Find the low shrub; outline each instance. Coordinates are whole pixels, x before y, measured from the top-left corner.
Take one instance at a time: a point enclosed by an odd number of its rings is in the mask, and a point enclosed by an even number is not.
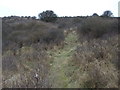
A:
[[[108,18],[110,19],[104,18],[104,19],[100,17],[88,17],[87,19],[83,20],[82,24],[78,26],[78,30],[79,36],[85,36],[89,38],[98,38],[103,36],[104,34],[109,33],[114,33],[112,32],[117,33],[118,33],[118,20],[116,19],[112,19]]]
[[[74,17],[73,20],[73,24],[77,25],[81,23],[83,19],[79,17]]]
[[[17,64],[16,66],[17,60],[15,59],[18,59],[14,56],[12,55],[8,55],[2,58],[2,70],[5,71],[10,71],[8,72],[12,71],[16,71],[17,69]]]
[[[47,43],[48,44],[52,43],[57,44],[63,41],[64,39],[64,35],[63,30],[59,29],[50,29],[47,33],[43,38],[43,41]]]
[[[4,88],[22,88],[20,87],[27,88],[33,88],[37,87],[40,88],[45,87],[49,87],[48,84],[49,82],[47,80],[48,77],[47,77],[49,69],[49,61],[46,52],[42,50],[38,50],[38,51],[36,50],[32,47],[22,47],[22,48],[16,51],[17,53],[16,55],[12,54],[15,52],[12,51],[11,51],[4,53],[3,58],[2,64],[3,68],[3,74],[2,72],[3,76],[2,78],[3,80],[3,84],[2,84]],[[37,73],[38,77],[35,77]],[[38,45],[37,47],[39,47]]]
[[[60,28],[65,28],[66,27],[66,23],[60,23],[58,26],[58,28],[62,29]]]
[[[12,46],[15,42],[17,44],[15,44],[16,46],[14,47],[19,46],[21,45],[19,44],[24,45],[29,45],[29,46],[34,43],[38,43],[50,45],[48,44],[55,44],[53,45],[60,43],[64,40],[64,34],[62,29],[58,29],[57,26],[56,24],[56,26],[52,24],[39,21],[35,20],[31,20],[29,21],[24,22],[20,22],[18,23],[17,21],[12,24],[8,23],[7,22],[3,23],[3,49],[6,50],[5,48],[11,47],[11,44]]]
[[[78,76],[76,81],[81,84],[83,85],[79,87],[92,88],[117,88],[118,86],[118,53],[119,52],[118,47],[118,34],[115,34],[111,37],[107,37],[107,39],[104,39],[104,40],[100,38],[98,39],[93,39],[89,41],[87,41],[87,40],[82,43],[77,47],[75,52],[73,56],[72,62],[74,66],[78,66],[79,67],[75,74],[81,75],[81,77]],[[81,73],[82,71],[82,75]]]

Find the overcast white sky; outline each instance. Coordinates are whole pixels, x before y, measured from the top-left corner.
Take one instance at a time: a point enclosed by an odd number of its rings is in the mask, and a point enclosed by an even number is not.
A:
[[[105,10],[109,10],[113,12],[114,16],[118,16],[118,4],[119,0],[0,0],[0,17],[7,16],[15,15],[18,16],[38,16],[38,12],[39,13],[46,10],[52,10],[59,16],[85,16],[89,15],[88,16],[93,14],[94,13],[98,13],[96,14],[101,15]]]

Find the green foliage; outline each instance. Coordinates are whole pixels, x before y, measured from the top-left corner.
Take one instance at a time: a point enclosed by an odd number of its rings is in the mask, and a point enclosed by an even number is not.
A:
[[[47,22],[55,22],[57,19],[57,15],[51,10],[46,10],[48,11],[44,11],[38,15],[41,20]]]

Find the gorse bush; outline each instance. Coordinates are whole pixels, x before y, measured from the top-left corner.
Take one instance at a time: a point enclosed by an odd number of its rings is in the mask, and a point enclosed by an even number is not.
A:
[[[43,37],[44,42],[48,43],[46,44],[53,43],[57,43],[55,44],[59,43],[64,40],[64,35],[63,30],[59,29],[53,29],[55,28],[51,29],[50,29],[47,34]]]
[[[118,28],[116,27],[118,27],[118,23],[117,19],[109,19],[105,18],[107,19],[104,18],[104,19],[100,17],[90,17],[88,18],[82,22],[82,24],[78,26],[78,33],[81,35],[86,36],[90,38],[98,38],[103,36],[104,34],[109,33],[118,32]]]
[[[118,46],[118,34],[116,34],[111,37],[107,37],[105,40],[100,38],[98,39],[93,39],[89,41],[86,40],[82,43],[76,48],[76,51],[73,56],[72,63],[77,66],[80,71],[81,72],[74,73],[77,74],[81,74],[81,78],[80,75],[78,77],[77,79],[78,83],[82,82],[82,87],[89,88],[108,88],[118,87],[118,51],[119,53]],[[81,73],[82,71],[82,75]]]
[[[4,27],[3,28],[3,40],[4,38],[3,45],[4,45],[3,47],[4,49],[7,45],[7,49],[9,47],[14,47],[19,46],[18,44],[30,45],[36,43],[47,44],[45,45],[55,44],[53,45],[60,43],[64,40],[64,34],[62,29],[58,29],[57,26],[54,25],[49,23],[45,23],[40,21],[29,20],[31,21],[29,21],[26,23],[24,22],[16,23],[11,26],[10,26],[8,22],[9,28],[6,27],[6,24],[3,23]],[[13,45],[15,44],[16,46]]]

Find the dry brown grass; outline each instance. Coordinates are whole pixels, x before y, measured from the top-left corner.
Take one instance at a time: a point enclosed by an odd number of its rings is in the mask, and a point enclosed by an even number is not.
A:
[[[19,50],[17,50],[17,54],[15,56],[12,51],[6,52],[3,56],[3,66],[2,64],[3,68],[3,87],[6,88],[16,88],[14,87],[19,88],[25,88],[29,87],[33,88],[38,87],[38,88],[45,87],[49,87],[49,82],[47,77],[49,69],[49,66],[50,58],[49,61],[46,53],[47,52],[43,51],[36,50],[32,47],[23,47]],[[35,75],[38,74],[38,76],[36,80]],[[39,82],[37,80],[38,78]]]
[[[118,62],[119,64],[118,57],[118,50],[119,52],[118,46],[119,48],[118,39],[119,35],[117,34],[115,34],[111,37],[107,37],[107,39],[93,39],[89,41],[86,40],[86,41],[80,43],[80,44],[77,48],[75,54],[73,56],[72,62],[79,67],[78,70],[80,71],[73,74],[80,74],[81,76],[81,77],[77,76],[78,80],[76,80],[82,87],[89,88],[118,88],[118,71],[119,73],[118,66]],[[82,86],[81,84],[82,82]],[[81,74],[82,72],[82,75]],[[83,78],[82,76],[83,75]]]

